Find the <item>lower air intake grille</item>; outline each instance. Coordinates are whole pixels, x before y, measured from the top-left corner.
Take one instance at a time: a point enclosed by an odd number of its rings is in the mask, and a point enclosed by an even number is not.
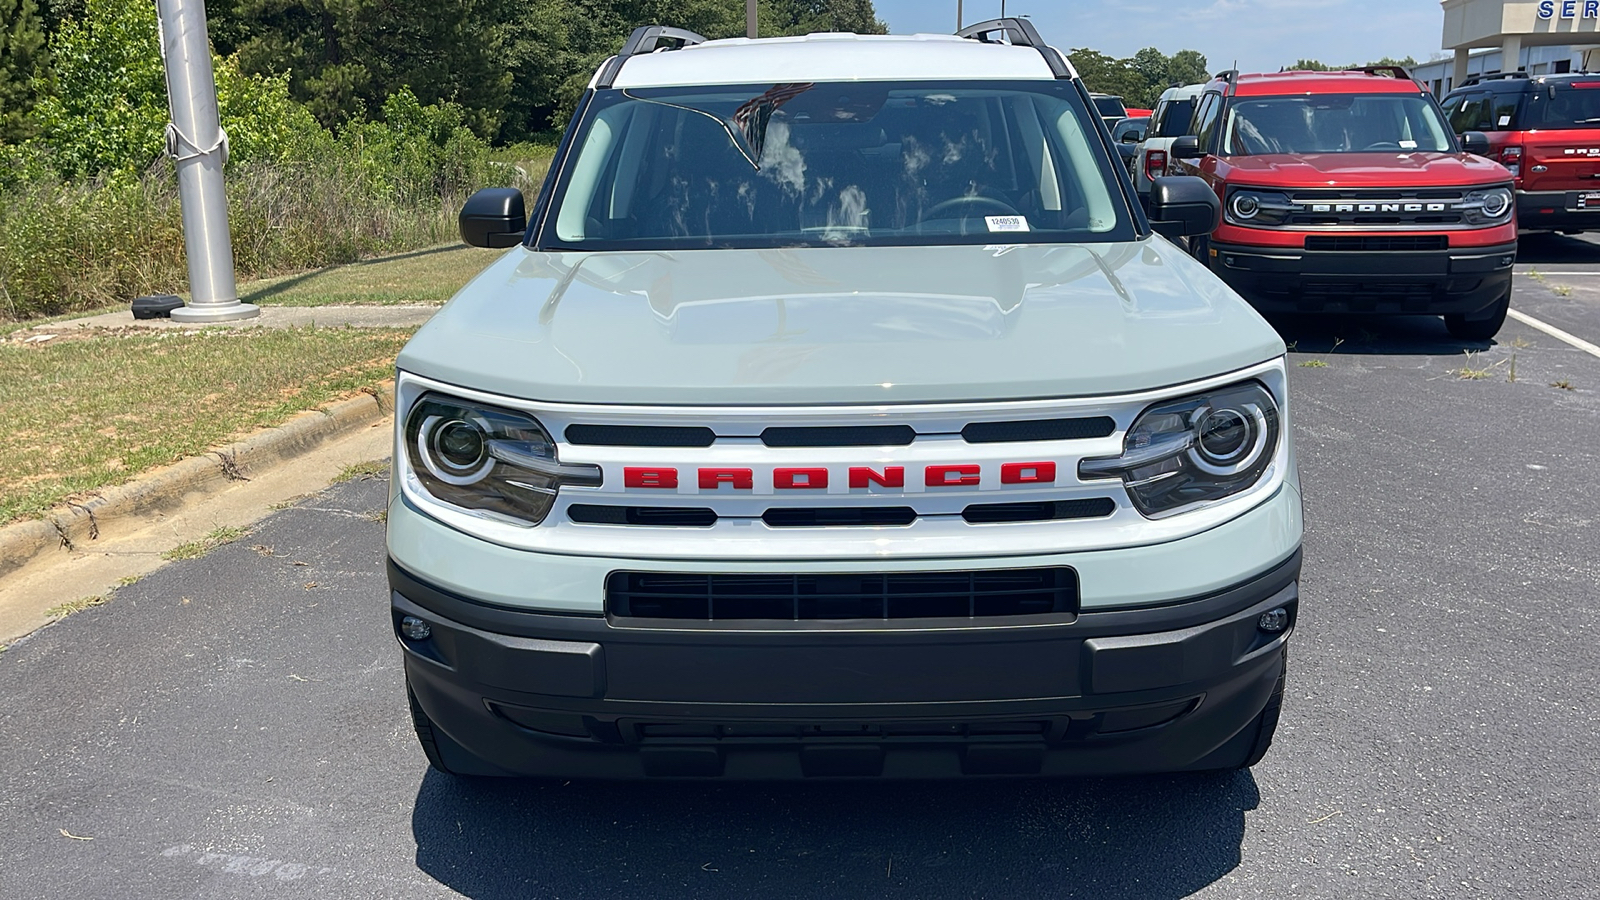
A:
[[[959,619],[1077,613],[1078,583],[1075,570],[1065,567],[1044,568],[869,574],[748,575],[615,572],[606,579],[606,611],[615,617],[712,621],[733,619],[792,620],[955,618]]]
[[[964,519],[971,524],[1022,522],[1104,517],[1115,513],[1116,503],[1110,498],[1086,498],[1073,500],[1049,502],[1031,502],[969,505],[962,513]]]
[[[1365,252],[1410,251],[1432,251],[1448,249],[1448,236],[1442,235],[1423,236],[1407,235],[1385,235],[1363,236],[1338,235],[1334,236],[1308,236],[1304,243],[1305,249],[1314,251]]]

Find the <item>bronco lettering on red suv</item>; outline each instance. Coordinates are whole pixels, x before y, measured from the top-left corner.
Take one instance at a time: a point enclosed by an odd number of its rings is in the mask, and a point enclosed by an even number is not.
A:
[[[1241,295],[1262,311],[1443,315],[1451,334],[1464,340],[1486,340],[1498,332],[1509,306],[1517,237],[1510,171],[1472,152],[1487,152],[1487,138],[1478,131],[1455,136],[1436,102],[1403,68],[1390,66],[1343,72],[1289,72],[1259,75],[1221,74],[1207,86],[1198,103],[1192,135],[1177,139],[1172,148],[1180,169],[1206,178],[1224,204],[1224,220],[1210,236],[1191,240],[1191,249]]]

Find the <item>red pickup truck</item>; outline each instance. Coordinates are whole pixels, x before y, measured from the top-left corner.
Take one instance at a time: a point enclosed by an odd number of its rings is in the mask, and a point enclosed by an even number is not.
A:
[[[1488,139],[1479,132],[1455,135],[1436,100],[1400,67],[1372,67],[1348,72],[1222,73],[1207,85],[1197,102],[1192,135],[1178,138],[1171,149],[1179,170],[1206,178],[1223,203],[1224,220],[1210,235],[1191,242],[1194,253],[1255,307],[1270,312],[1442,315],[1451,334],[1463,340],[1486,340],[1499,331],[1509,306],[1517,231],[1510,170],[1476,153],[1488,153]]]

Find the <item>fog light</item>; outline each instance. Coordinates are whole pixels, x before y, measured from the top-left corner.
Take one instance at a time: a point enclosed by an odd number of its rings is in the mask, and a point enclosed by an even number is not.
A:
[[[1258,627],[1260,631],[1270,634],[1282,633],[1288,626],[1290,617],[1287,610],[1280,607],[1261,614],[1258,620]]]
[[[404,616],[400,623],[400,631],[407,638],[418,641],[428,639],[431,635],[431,626],[420,618],[413,616]],[[1265,622],[1265,614],[1262,621]],[[1263,625],[1264,631],[1267,626]]]

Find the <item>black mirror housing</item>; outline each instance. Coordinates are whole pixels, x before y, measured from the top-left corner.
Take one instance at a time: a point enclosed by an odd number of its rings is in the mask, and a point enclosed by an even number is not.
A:
[[[459,215],[458,222],[462,240],[470,246],[488,248],[509,248],[522,243],[527,227],[524,199],[521,191],[514,188],[487,188],[478,191],[467,200]]]
[[[1153,229],[1167,238],[1183,237],[1210,233],[1220,224],[1222,211],[1220,200],[1207,182],[1197,176],[1161,176],[1154,179],[1149,196],[1149,218]]]
[[[1462,151],[1468,153],[1483,156],[1488,156],[1491,150],[1488,136],[1480,131],[1467,131],[1460,136]]]
[[[1171,156],[1176,159],[1197,159],[1202,156],[1197,137],[1189,135],[1176,138],[1171,146]]]

